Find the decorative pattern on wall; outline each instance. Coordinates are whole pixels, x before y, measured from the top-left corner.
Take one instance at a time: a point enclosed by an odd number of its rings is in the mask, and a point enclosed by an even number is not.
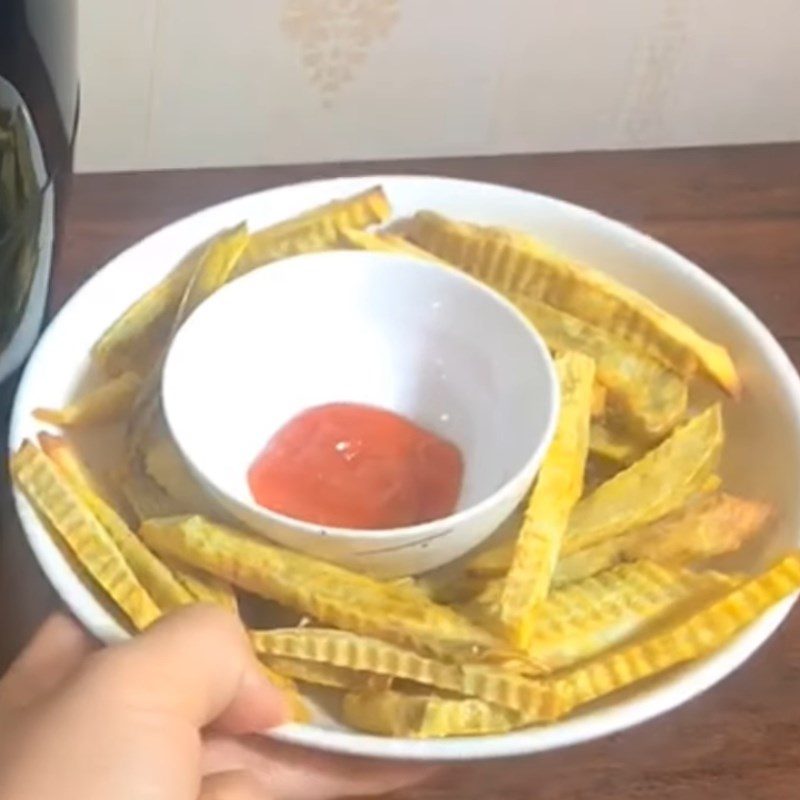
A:
[[[281,23],[283,29],[300,47],[303,64],[307,71],[311,82],[321,93],[324,104],[330,105],[339,89],[353,79],[364,64],[372,44],[388,35],[399,19],[399,0],[285,0]]]
[[[669,116],[667,106],[676,83],[676,74],[689,37],[689,0],[659,0],[651,29],[640,45],[634,80],[627,107],[624,111],[624,140],[633,145],[644,145],[664,138],[666,120]]]

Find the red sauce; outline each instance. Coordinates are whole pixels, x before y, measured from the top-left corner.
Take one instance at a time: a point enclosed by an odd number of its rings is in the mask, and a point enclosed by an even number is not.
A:
[[[306,410],[291,420],[274,435],[248,471],[248,484],[256,502],[265,507],[294,518],[323,525],[364,529],[382,529],[411,525],[440,518],[453,512],[460,492],[463,474],[462,455],[456,446],[395,413],[369,406],[347,403],[335,403]]]

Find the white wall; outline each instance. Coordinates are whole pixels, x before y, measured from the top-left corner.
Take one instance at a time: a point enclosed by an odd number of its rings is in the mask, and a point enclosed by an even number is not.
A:
[[[161,168],[417,156],[724,143],[800,139],[800,0],[162,0],[80,0],[80,62],[82,77],[82,120],[77,150],[77,168],[84,171]]]

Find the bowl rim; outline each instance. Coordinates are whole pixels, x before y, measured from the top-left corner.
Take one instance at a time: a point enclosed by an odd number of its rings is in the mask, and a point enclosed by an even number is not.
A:
[[[345,540],[360,540],[367,536],[378,545],[381,538],[406,539],[439,535],[442,528],[455,528],[494,507],[506,497],[510,489],[533,472],[530,481],[535,477],[536,468],[553,439],[560,409],[561,393],[553,359],[541,335],[520,310],[495,290],[467,274],[412,255],[365,251],[346,251],[332,250],[295,255],[270,263],[269,271],[255,270],[222,287],[193,311],[180,327],[168,350],[165,360],[160,391],[165,418],[178,448],[192,470],[201,481],[220,497],[267,521],[273,521],[313,536]],[[294,270],[339,258],[346,252],[349,261],[363,261],[371,269],[381,269],[386,262],[404,262],[406,267],[420,272],[447,276],[446,280],[463,284],[496,305],[525,332],[532,349],[536,350],[544,366],[546,385],[537,388],[546,396],[547,416],[544,428],[531,453],[521,466],[485,497],[453,513],[423,523],[382,529],[365,528],[358,529],[314,523],[287,515],[259,505],[251,498],[236,497],[216,483],[188,451],[175,423],[179,408],[170,404],[168,387],[175,384],[167,378],[175,364],[174,345],[194,319],[212,304],[219,305],[235,294],[245,292],[249,282],[269,280],[279,270]]]
[[[318,724],[291,724],[264,733],[269,737],[322,750],[365,757],[441,762],[497,758],[543,752],[579,744],[617,733],[648,721],[702,694],[735,671],[775,632],[792,609],[799,594],[795,593],[768,611],[713,654],[682,668],[674,680],[658,684],[617,702],[611,708],[591,709],[549,726],[526,729],[505,734],[435,740],[395,739],[327,728]],[[224,215],[227,208],[254,202],[260,197],[269,197],[275,202],[275,194],[324,190],[326,196],[340,196],[379,184],[400,190],[405,185],[445,186],[463,192],[502,190],[509,200],[517,197],[528,202],[537,200],[571,215],[577,225],[592,221],[667,259],[676,281],[688,278],[728,308],[748,334],[764,349],[764,356],[796,412],[800,430],[800,379],[791,360],[763,322],[726,286],[677,251],[640,230],[584,206],[530,190],[492,182],[426,175],[362,173],[358,175],[293,182],[249,193],[204,208],[169,223],[116,254],[91,276],[56,314],[34,350],[19,383],[10,419],[8,447],[16,447],[26,434],[28,418],[24,404],[39,367],[38,357],[58,330],[60,320],[68,315],[71,303],[104,283],[123,256],[130,258],[156,236],[168,240],[180,230],[195,231],[207,216]],[[98,638],[109,643],[130,637],[83,586],[45,534],[42,525],[18,488],[13,486],[13,499],[23,532],[43,572],[72,612]]]

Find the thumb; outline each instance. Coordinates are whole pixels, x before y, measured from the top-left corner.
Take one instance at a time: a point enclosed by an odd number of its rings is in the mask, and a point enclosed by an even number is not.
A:
[[[231,733],[255,732],[284,722],[288,716],[282,694],[266,680],[253,653],[243,627],[234,615],[210,605],[193,605],[173,612],[131,641],[103,652],[96,660],[95,675],[88,675],[86,680],[112,683],[111,691],[119,690],[139,710],[168,713],[199,728],[211,725]]]
[[[203,780],[198,800],[264,800],[267,796],[263,787],[251,774],[245,771],[231,771],[215,774],[207,777]]]

